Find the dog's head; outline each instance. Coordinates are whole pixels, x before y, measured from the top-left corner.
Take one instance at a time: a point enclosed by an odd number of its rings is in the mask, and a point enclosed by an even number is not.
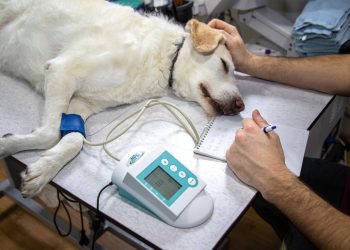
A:
[[[174,76],[175,80],[173,87],[176,94],[189,100],[197,101],[208,114],[213,115],[220,114],[231,115],[236,114],[244,109],[244,104],[240,93],[234,82],[234,65],[230,54],[224,44],[224,36],[219,32],[196,20],[192,19],[186,25],[187,35],[183,46],[179,53],[175,68]]]

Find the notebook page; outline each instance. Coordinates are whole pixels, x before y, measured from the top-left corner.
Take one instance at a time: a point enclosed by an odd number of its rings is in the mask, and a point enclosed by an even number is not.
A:
[[[225,156],[227,150],[234,140],[236,130],[242,127],[241,122],[242,118],[238,116],[219,116],[214,118],[208,124],[201,135],[200,141],[194,149],[194,153],[221,160],[226,161]],[[295,174],[299,176],[301,168],[307,142],[309,132],[305,130],[277,124],[277,129],[274,131],[279,135],[284,152],[287,167]]]
[[[236,130],[242,127],[242,118],[239,116],[218,116],[209,121],[206,127],[200,137],[200,141],[194,149],[194,153],[200,154],[206,156],[224,161],[226,161],[225,155],[227,150],[234,140]]]

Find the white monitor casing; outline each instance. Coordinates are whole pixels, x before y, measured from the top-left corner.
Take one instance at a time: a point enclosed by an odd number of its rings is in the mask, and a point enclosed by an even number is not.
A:
[[[129,194],[165,222],[175,227],[186,228],[197,226],[201,224],[209,218],[213,211],[213,203],[212,199],[204,189],[206,184],[194,174],[164,148],[159,148],[155,150],[137,150],[129,153],[119,162],[114,171],[112,177],[112,182],[117,185],[119,189],[121,189]],[[161,193],[145,180],[151,175],[155,169],[161,169],[158,171],[167,173],[163,175],[169,176],[173,183],[177,183],[178,189],[170,198],[165,198]]]

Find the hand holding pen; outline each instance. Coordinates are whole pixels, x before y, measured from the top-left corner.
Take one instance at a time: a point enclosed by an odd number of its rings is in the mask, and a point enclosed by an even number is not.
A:
[[[256,109],[252,113],[252,118],[245,118],[242,122],[242,129],[238,129],[236,133],[234,142],[231,145],[226,154],[227,164],[241,180],[249,185],[254,187],[259,190],[270,190],[271,186],[269,184],[270,182],[265,180],[270,180],[272,176],[279,175],[289,171],[285,166],[285,159],[281,143],[278,134],[272,132],[278,127],[275,125],[270,125],[260,114]]]

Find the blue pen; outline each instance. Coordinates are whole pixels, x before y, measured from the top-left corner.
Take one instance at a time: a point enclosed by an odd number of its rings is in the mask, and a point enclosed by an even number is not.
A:
[[[269,125],[262,128],[263,133],[264,132],[267,133],[272,131],[278,127],[275,125]]]

